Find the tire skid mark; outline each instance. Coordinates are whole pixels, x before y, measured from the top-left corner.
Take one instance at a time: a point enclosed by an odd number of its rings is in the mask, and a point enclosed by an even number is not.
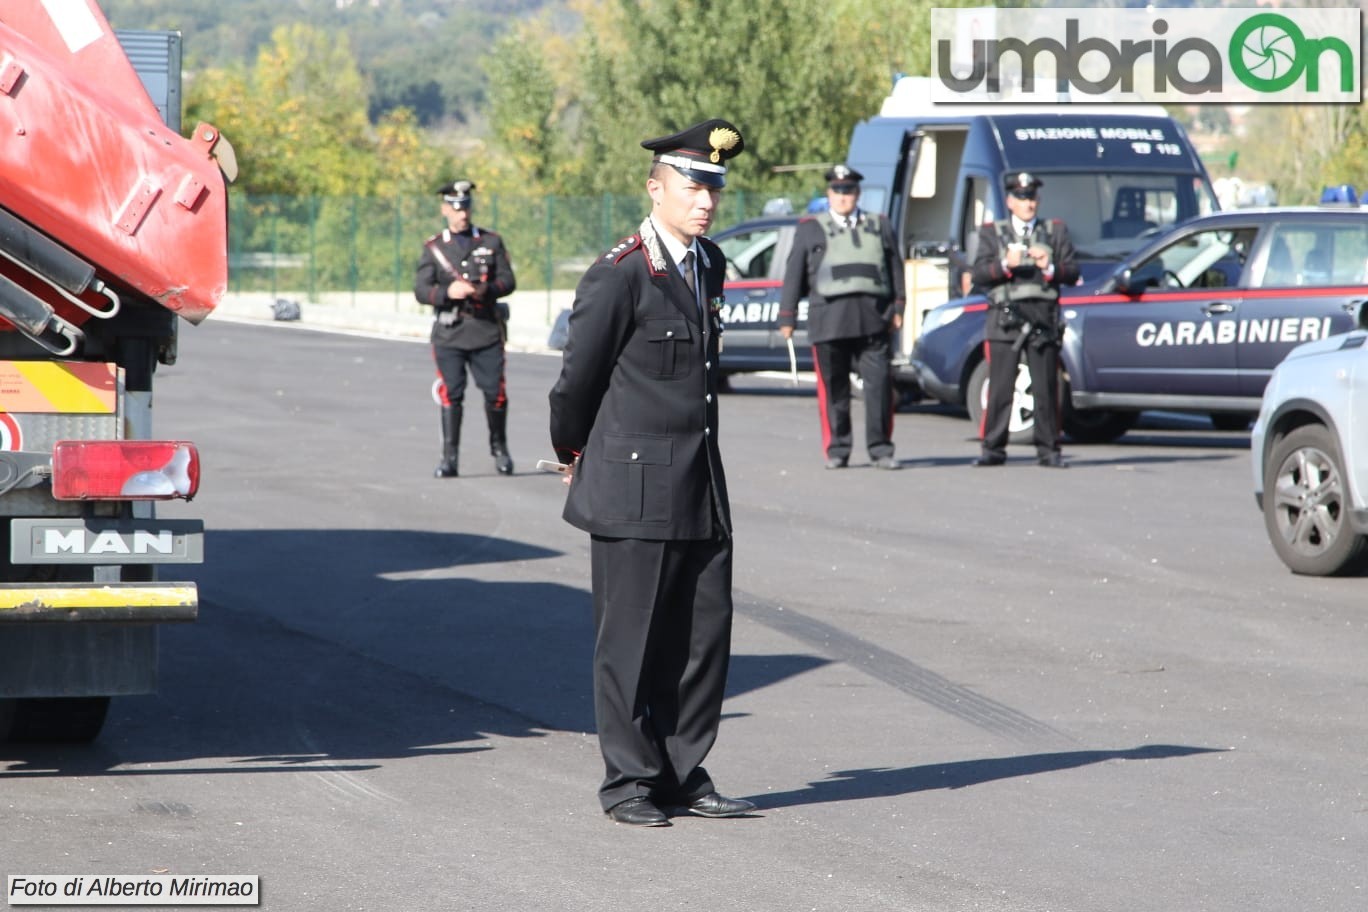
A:
[[[905,657],[788,607],[737,592],[735,606],[738,614],[809,645],[828,657],[848,665],[944,712],[991,733],[1030,745],[1076,743],[1074,739],[1047,724],[953,682]]]

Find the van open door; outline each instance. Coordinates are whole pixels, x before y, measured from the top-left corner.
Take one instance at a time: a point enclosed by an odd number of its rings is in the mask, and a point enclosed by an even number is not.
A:
[[[923,314],[950,298],[952,274],[958,274],[951,261],[957,247],[947,233],[947,226],[953,224],[955,192],[968,129],[957,125],[946,127],[938,125],[910,131],[905,134],[902,162],[895,175],[893,214],[895,230],[905,258],[906,311],[895,360],[898,364],[906,363],[921,327]]]

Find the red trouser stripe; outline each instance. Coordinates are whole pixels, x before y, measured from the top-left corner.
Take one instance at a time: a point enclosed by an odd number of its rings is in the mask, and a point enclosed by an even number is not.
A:
[[[986,431],[986,424],[988,409],[985,402],[981,411],[978,430],[978,436],[981,441],[983,439]],[[985,362],[988,366],[989,373],[991,374],[991,348],[986,338],[983,344]],[[967,395],[978,395],[978,391],[971,389],[967,391]]]
[[[828,406],[829,396],[826,378],[822,375],[821,364],[815,344],[813,350],[813,365],[817,383],[817,393],[822,439],[822,454],[826,454],[831,442],[830,424],[828,414]]]

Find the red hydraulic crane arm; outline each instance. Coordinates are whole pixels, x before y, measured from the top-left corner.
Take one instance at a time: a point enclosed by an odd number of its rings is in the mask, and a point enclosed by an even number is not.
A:
[[[200,123],[188,140],[166,127],[95,0],[4,0],[0,5],[0,207],[93,266],[95,279],[113,288],[133,291],[197,324],[221,301],[227,286],[227,187],[215,153],[232,154],[215,127]],[[7,254],[5,231],[0,238],[0,254]],[[77,310],[72,323],[88,318]]]

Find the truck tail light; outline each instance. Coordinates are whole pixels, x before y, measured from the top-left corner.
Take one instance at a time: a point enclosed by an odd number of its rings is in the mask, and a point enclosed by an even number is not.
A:
[[[54,445],[52,467],[52,490],[54,498],[60,500],[161,500],[177,498],[191,499],[198,490],[200,468],[198,452],[194,444],[184,441],[59,441]]]

